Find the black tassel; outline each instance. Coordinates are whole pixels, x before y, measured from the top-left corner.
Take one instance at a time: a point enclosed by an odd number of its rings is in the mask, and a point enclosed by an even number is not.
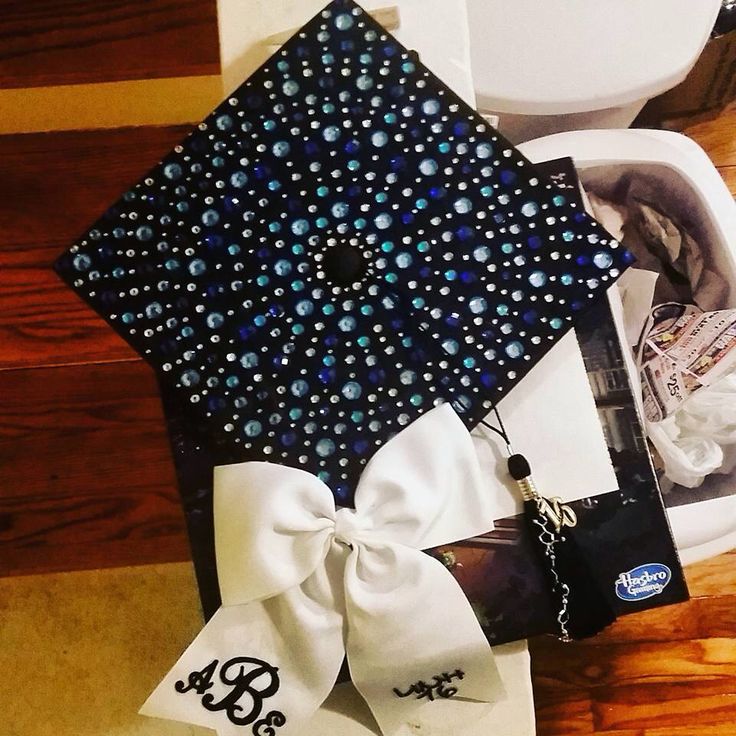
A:
[[[614,612],[586,561],[571,531],[577,522],[574,511],[557,498],[547,499],[538,494],[531,477],[531,470],[526,459],[521,454],[513,454],[508,460],[509,473],[517,483],[524,499],[524,517],[533,539],[548,580],[557,611],[558,636],[564,640],[582,639],[594,635],[613,622],[616,617]]]

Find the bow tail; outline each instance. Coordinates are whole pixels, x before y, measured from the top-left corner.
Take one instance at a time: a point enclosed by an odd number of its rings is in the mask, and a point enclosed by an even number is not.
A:
[[[438,561],[419,551],[395,545],[373,548],[358,546],[347,562],[345,579],[348,634],[346,649],[353,682],[368,704],[384,736],[422,732],[455,734],[459,724],[484,715],[490,703],[503,699],[505,694],[490,646],[464,593],[450,572]]]
[[[312,716],[333,688],[344,657],[343,617],[325,597],[330,587],[328,572],[324,569],[315,573],[302,584],[266,601],[221,607],[150,696],[139,712],[144,715],[180,721],[214,729],[221,736],[272,736],[290,733],[298,734],[304,721]]]

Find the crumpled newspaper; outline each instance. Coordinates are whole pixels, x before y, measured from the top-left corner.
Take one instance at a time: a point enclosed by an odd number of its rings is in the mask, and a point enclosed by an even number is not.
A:
[[[705,476],[715,471],[730,472],[736,462],[736,310],[721,310],[705,312],[694,306],[669,303],[653,308],[644,328],[637,352],[647,433],[662,458],[667,478],[687,487],[699,486]]]

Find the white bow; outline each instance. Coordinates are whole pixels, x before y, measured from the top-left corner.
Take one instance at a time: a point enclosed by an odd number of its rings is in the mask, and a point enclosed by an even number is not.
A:
[[[434,734],[452,695],[459,701],[494,702],[504,696],[489,644],[461,587],[441,562],[420,551],[492,530],[493,500],[483,483],[470,435],[450,406],[445,403],[422,416],[378,451],[365,468],[355,495],[356,508],[336,510],[331,492],[318,478],[301,470],[259,461],[215,467],[214,504],[217,563],[223,604],[142,707],[141,713],[215,728],[220,736],[298,734],[300,725],[320,706],[335,684],[346,652],[352,681],[370,707],[384,735],[391,736],[429,726]]]

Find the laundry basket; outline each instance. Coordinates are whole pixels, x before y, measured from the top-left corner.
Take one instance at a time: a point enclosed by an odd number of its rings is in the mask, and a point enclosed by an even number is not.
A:
[[[696,240],[707,252],[710,267],[725,276],[728,283],[727,298],[721,308],[736,308],[736,203],[711,161],[698,145],[681,134],[661,131],[621,129],[617,130],[584,130],[555,134],[523,143],[519,148],[534,162],[569,156],[573,158],[584,189],[610,199],[622,178],[636,173],[655,183],[667,210],[680,216]],[[721,478],[721,496],[668,507],[668,514],[676,542],[684,563],[688,564],[726,551],[736,546],[736,472],[731,477]],[[665,504],[673,501],[665,493]],[[635,371],[633,361],[629,365],[630,371]]]

